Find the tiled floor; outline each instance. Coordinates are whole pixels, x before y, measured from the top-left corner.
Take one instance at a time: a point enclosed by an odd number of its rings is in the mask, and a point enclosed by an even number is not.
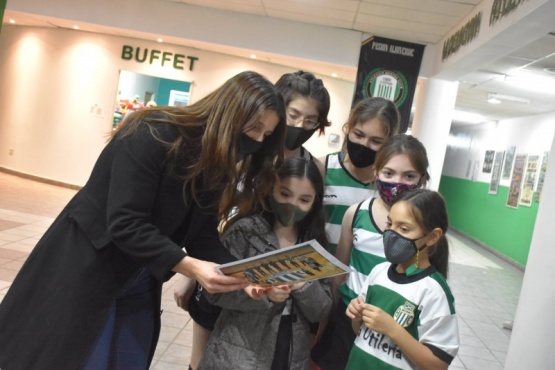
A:
[[[503,322],[513,319],[524,273],[455,233],[451,233],[449,237],[451,242],[451,260],[449,281],[456,300],[456,308],[459,316],[461,349],[449,369],[495,370],[503,368],[511,332],[502,327]],[[19,269],[38,240],[75,191],[20,178],[0,172],[0,301],[4,296]],[[175,278],[165,284],[162,303],[163,309],[161,335],[151,370],[187,369],[191,347],[192,325],[188,314],[177,307],[173,300],[173,289]]]

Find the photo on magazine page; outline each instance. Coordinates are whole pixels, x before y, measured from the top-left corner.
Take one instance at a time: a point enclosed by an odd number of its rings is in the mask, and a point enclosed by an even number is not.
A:
[[[290,284],[324,278],[351,272],[351,268],[343,264],[327,251],[315,240],[306,242],[253,257],[234,262],[221,265],[217,267],[223,274],[228,275],[246,278],[251,284],[264,286]]]

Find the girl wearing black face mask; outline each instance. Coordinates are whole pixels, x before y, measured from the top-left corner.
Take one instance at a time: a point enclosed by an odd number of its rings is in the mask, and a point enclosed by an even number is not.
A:
[[[243,291],[208,296],[209,301],[223,307],[198,368],[205,369],[243,368],[247,366],[254,369],[307,369],[309,360],[309,322],[318,322],[328,314],[332,304],[329,281],[320,280],[311,282],[280,286],[258,291],[260,300],[253,300]],[[273,191],[267,199],[267,211],[240,219],[233,219],[227,224],[222,241],[232,254],[240,260],[313,239],[326,246],[322,205],[323,181],[316,166],[312,161],[301,158],[287,158],[278,171]],[[233,350],[234,356],[225,356]],[[287,260],[283,263],[296,263]]]
[[[385,362],[398,369],[421,369],[426,368],[447,369],[459,349],[458,329],[453,297],[446,280],[448,263],[448,243],[445,236],[448,226],[446,206],[440,194],[433,191],[419,189],[408,191],[400,196],[389,212],[387,228],[383,235],[385,252],[388,261],[376,266],[362,285],[361,295],[351,301],[346,311],[347,316],[352,320],[353,329],[357,334],[346,369],[376,368],[376,364]],[[394,352],[393,356],[384,354],[384,347]],[[374,346],[373,339],[380,344]]]
[[[332,291],[340,293],[335,298],[336,307],[330,319],[330,324],[323,333],[321,341],[313,351],[313,356],[322,369],[344,368],[347,360],[354,337],[349,320],[344,315],[345,310],[350,301],[361,293],[360,288],[366,277],[377,264],[386,261],[382,234],[387,225],[387,215],[393,201],[405,191],[426,185],[428,162],[424,146],[415,138],[409,135],[399,134],[389,139],[381,148],[376,158],[374,170],[378,191],[377,196],[349,207],[344,216],[341,228],[341,234],[336,254],[337,258],[344,263],[349,265],[357,272],[344,277],[334,277]]]
[[[400,117],[398,110],[391,101],[381,98],[367,98],[359,102],[354,106],[344,127],[345,143],[342,151],[330,154],[317,160],[326,185],[324,196],[324,203],[328,219],[326,229],[329,237],[331,250],[335,251],[340,235],[340,226],[345,212],[348,207],[372,196],[374,192],[370,190],[370,185],[375,180],[372,167],[377,152],[385,140],[398,132]]]
[[[324,86],[322,80],[318,79],[311,73],[300,70],[294,73],[289,73],[284,75],[277,81],[275,85],[278,91],[280,91],[285,101],[287,125],[285,141],[284,154],[284,158],[295,157],[301,157],[312,160],[312,155],[302,146],[306,141],[310,139],[316,131],[320,135],[324,134],[324,129],[332,124],[327,119],[330,106],[330,99],[328,91]]]

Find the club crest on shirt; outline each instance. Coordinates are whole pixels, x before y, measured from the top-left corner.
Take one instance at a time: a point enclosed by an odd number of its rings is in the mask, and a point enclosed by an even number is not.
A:
[[[398,307],[393,316],[396,322],[400,324],[402,327],[406,327],[410,326],[414,319],[416,306],[410,302],[406,301],[404,304]]]

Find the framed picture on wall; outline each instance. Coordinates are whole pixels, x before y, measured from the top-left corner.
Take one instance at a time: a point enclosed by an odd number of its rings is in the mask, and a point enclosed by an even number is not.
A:
[[[497,151],[495,155],[493,163],[492,174],[489,190],[489,194],[497,194],[501,175],[501,171],[504,157],[504,151]]]
[[[534,200],[535,202],[539,202],[540,200],[542,190],[546,172],[549,153],[547,150],[543,155],[540,169],[538,179]]]
[[[485,173],[491,173],[492,171],[493,164],[494,160],[495,152],[494,150],[487,150],[485,154],[484,163],[483,162],[482,172]]]
[[[507,149],[504,162],[502,179],[508,179],[510,178],[512,166],[516,148],[516,146],[511,146],[507,148]]]
[[[530,207],[532,202],[536,180],[540,157],[539,155],[529,155],[526,167],[526,171],[522,187],[521,195],[519,200],[519,204]]]
[[[513,208],[517,208],[520,195],[522,182],[526,163],[527,159],[527,154],[517,154],[515,157],[513,169],[511,178],[510,182],[509,191],[507,202],[507,206]]]

